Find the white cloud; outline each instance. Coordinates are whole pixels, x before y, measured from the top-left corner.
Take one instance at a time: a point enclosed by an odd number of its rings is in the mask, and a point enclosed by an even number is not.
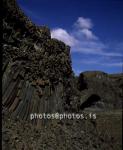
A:
[[[82,29],[81,31],[84,36],[89,40],[90,39],[96,39],[94,40],[98,39],[92,32],[91,30],[87,29]]]
[[[75,36],[70,35],[67,31],[61,28],[55,28],[57,29],[53,29],[51,32],[51,37],[54,38],[55,38],[62,41],[68,45],[70,46],[74,46],[77,42],[77,40],[73,37]]]
[[[74,22],[74,26],[81,37],[84,36],[84,38],[88,39],[89,40],[94,40],[98,39],[94,34],[91,29],[92,29],[93,25],[91,19],[82,17],[79,17],[75,23]]]
[[[51,30],[51,37],[62,41],[68,45],[71,46],[71,51],[75,53],[75,52],[87,54],[91,54],[103,56],[114,57],[122,57],[123,55],[121,53],[115,52],[107,52],[106,50],[110,48],[100,40],[92,31],[93,24],[92,23],[91,19],[87,18],[79,17],[75,23],[74,24],[74,28],[69,34],[65,29],[59,28],[58,28]]]
[[[123,63],[121,62],[117,62],[119,61],[113,62],[111,60],[105,61],[105,58],[101,58],[103,57],[99,58],[96,59],[94,58],[88,59],[88,60],[83,58],[82,60],[74,60],[75,63],[78,64],[94,65],[96,65],[108,67],[121,67],[122,69]]]
[[[89,54],[98,55],[106,55],[106,53],[102,50],[106,48],[104,44],[102,42],[95,40],[97,41],[92,40],[94,41],[83,40],[85,39],[81,40],[80,39],[76,45],[72,47],[72,52],[74,53],[78,52],[79,53]]]
[[[115,53],[117,52],[114,53],[110,52],[106,52],[102,51],[100,54],[100,55],[112,57],[123,57],[123,55],[120,53]]]
[[[121,67],[122,69],[123,63],[121,62],[118,62],[114,63],[104,63],[101,65],[112,67]]]
[[[91,19],[82,17],[79,17],[75,24],[76,27],[82,29],[91,29],[93,26]]]

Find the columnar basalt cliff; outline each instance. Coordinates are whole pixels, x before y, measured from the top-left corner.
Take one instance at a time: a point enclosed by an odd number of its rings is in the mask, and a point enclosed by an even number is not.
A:
[[[3,19],[3,33],[4,31],[3,38],[3,106],[7,107],[10,111],[15,113],[23,118],[28,116],[24,115],[29,113],[29,110],[38,111],[42,110],[43,112],[48,111],[58,111],[63,108],[63,102],[65,103],[66,92],[68,91],[68,87],[72,73],[71,65],[70,52],[70,47],[65,45],[64,43],[55,39],[51,39],[50,30],[46,27],[39,27],[35,25],[30,21],[28,19],[22,12],[18,7],[14,0],[10,1],[5,1],[4,4],[5,11],[5,15]],[[23,112],[24,114],[20,113]]]

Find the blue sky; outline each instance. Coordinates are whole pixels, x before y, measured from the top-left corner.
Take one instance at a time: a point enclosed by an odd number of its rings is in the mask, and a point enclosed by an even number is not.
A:
[[[51,30],[51,37],[56,38],[62,41],[71,46],[71,54],[73,70],[77,74],[84,71],[93,70],[98,70],[103,71],[109,73],[118,73],[122,71],[123,49],[123,1],[121,0],[34,0],[18,0],[18,3],[28,17],[37,25],[47,25]]]

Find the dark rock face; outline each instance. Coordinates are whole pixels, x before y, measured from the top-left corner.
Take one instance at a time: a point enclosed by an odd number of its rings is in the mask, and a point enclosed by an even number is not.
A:
[[[30,22],[26,16],[22,12],[17,5],[14,0],[10,1],[5,0],[4,3],[4,8],[5,12],[3,20],[3,82],[3,107],[7,108],[15,116],[17,116],[23,119],[28,120],[28,114],[32,112],[48,112],[63,111],[67,100],[68,102],[70,98],[68,98],[69,91],[68,86],[71,88],[71,84],[70,82],[72,75],[71,63],[70,52],[70,47],[65,45],[64,43],[55,39],[51,39],[50,30],[46,27],[42,27],[44,26],[39,27]]]
[[[96,94],[92,94],[86,101],[81,104],[80,109],[84,109],[85,108],[90,107],[96,103],[96,102],[100,101],[100,97],[97,95]]]
[[[85,81],[83,73],[82,72],[79,76],[77,86],[78,84],[78,90],[81,91],[87,89],[87,83]]]
[[[81,73],[78,79],[79,82],[78,86],[86,85],[86,88],[82,91],[79,89],[81,93],[81,104],[83,107],[83,103],[87,103],[89,97],[90,97],[94,94],[98,95],[100,98],[99,102],[96,103],[96,105],[98,108],[100,107],[104,109],[117,109],[122,108],[122,99],[123,101],[122,89],[123,89],[121,85],[122,85],[123,79],[123,74],[119,75],[109,75],[103,72],[95,71],[87,71],[89,72],[85,72]],[[81,82],[80,80],[81,78]],[[96,101],[96,98],[95,99]],[[93,100],[92,101],[93,103]]]

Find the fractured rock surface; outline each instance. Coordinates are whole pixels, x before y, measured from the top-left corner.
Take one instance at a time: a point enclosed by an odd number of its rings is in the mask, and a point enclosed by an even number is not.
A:
[[[32,112],[48,112],[63,111],[63,102],[65,106],[66,100],[66,96],[68,101],[69,101],[67,94],[69,94],[68,87],[71,83],[70,82],[72,74],[70,54],[70,50],[69,46],[67,46],[62,42],[55,39],[51,39],[50,30],[46,27],[38,27],[28,20],[19,8],[14,0],[11,1],[4,1],[4,5],[5,13],[3,20],[3,78],[2,83],[3,81],[3,107],[7,108],[14,116],[17,116],[25,120],[28,120],[28,115]]]
[[[99,108],[105,110],[113,109],[113,110],[117,109],[121,109],[122,108],[123,94],[123,85],[122,87],[123,81],[123,74],[117,74],[111,75],[113,74],[107,74],[103,72],[95,71],[89,71],[85,72],[82,72],[79,76],[77,80],[78,80],[77,86],[78,84],[78,90],[79,90],[81,94],[80,98],[81,104],[83,107],[83,103],[87,103],[90,107],[91,105],[88,104],[92,104],[92,107],[94,106],[97,108]],[[98,100],[97,102],[96,100],[97,98],[95,97],[99,97]],[[96,95],[94,98],[93,95]],[[90,102],[90,103],[87,102],[91,101]],[[90,99],[89,101],[87,100]]]

